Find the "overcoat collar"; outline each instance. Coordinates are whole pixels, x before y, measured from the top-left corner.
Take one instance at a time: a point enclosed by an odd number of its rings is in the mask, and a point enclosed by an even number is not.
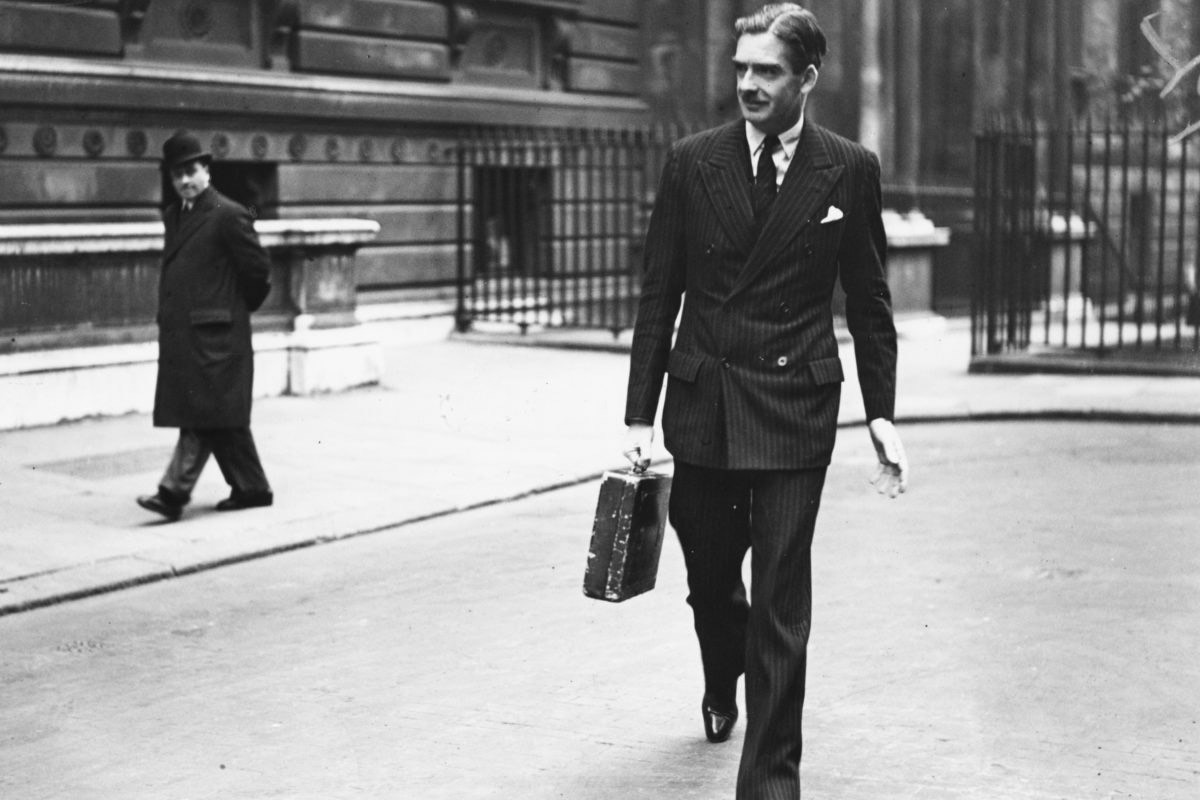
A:
[[[720,131],[710,156],[700,167],[703,181],[717,215],[734,244],[749,255],[732,288],[731,295],[740,291],[752,282],[773,257],[803,229],[833,188],[843,171],[843,166],[833,162],[828,150],[824,131],[808,119],[804,126],[794,155],[769,214],[756,241],[751,196],[751,171],[743,121],[732,123]]]
[[[182,201],[178,200],[169,207],[164,221],[166,234],[164,245],[163,261],[164,265],[171,260],[185,242],[201,227],[204,220],[216,203],[216,191],[210,187],[194,200],[192,209],[185,214],[182,213]]]

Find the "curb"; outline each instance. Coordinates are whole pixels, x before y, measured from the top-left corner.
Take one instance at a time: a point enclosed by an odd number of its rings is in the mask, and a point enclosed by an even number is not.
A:
[[[5,605],[0,600],[0,617],[25,612],[159,582],[317,546],[395,530],[432,520],[513,502],[599,480],[607,470],[600,470],[512,494],[433,511],[395,521],[353,530],[342,534],[316,536],[257,550],[251,550],[205,561],[156,569],[124,579],[33,598]],[[904,424],[944,424],[970,422],[1056,421],[1100,423],[1200,425],[1200,413],[1129,411],[1106,409],[1064,409],[1043,408],[1026,410],[968,411],[944,414],[920,414],[898,417],[897,422]],[[838,423],[840,431],[865,424],[860,418]],[[65,574],[91,565],[80,565],[37,575]],[[652,467],[673,463],[672,457],[653,459]]]
[[[5,605],[0,600],[0,617],[25,612],[100,595],[177,578],[312,547],[403,528],[423,522],[522,500],[531,497],[600,480],[606,469],[508,495],[479,501],[465,505],[436,510],[396,521],[354,530],[341,534],[316,536],[257,550],[251,550],[205,561],[158,569],[121,580],[98,584],[71,591],[60,592]],[[41,573],[32,577],[42,578],[52,575],[66,575],[72,570],[93,565],[78,565]],[[651,463],[657,465],[670,463],[671,459],[659,459]],[[9,585],[20,584],[19,580]]]

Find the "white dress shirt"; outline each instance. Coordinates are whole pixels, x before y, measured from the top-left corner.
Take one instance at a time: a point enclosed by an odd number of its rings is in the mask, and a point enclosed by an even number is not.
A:
[[[793,157],[800,137],[804,122],[803,115],[796,124],[778,136],[781,146],[772,154],[776,167],[776,182],[777,186],[782,184],[786,171]],[[757,173],[758,160],[766,135],[747,121],[746,125],[746,136],[751,156],[752,172]]]

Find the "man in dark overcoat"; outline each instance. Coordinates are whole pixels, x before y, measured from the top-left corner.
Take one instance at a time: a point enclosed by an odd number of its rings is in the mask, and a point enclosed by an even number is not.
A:
[[[738,719],[737,683],[744,673],[747,721],[735,797],[799,800],[802,714],[811,608],[811,543],[825,476],[834,445],[843,372],[830,304],[837,280],[842,287],[869,432],[880,464],[873,480],[878,490],[894,497],[907,486],[907,461],[893,421],[897,342],[884,266],[886,241],[881,215],[880,166],[875,154],[806,120],[803,112],[827,46],[814,15],[793,3],[776,3],[737,21],[735,64],[742,119],[675,142],[667,158],[647,233],[644,280],[632,346],[626,410],[628,457],[636,464],[647,464],[663,376],[668,380],[661,421],[666,447],[675,458],[669,517],[682,545],[704,677],[701,717],[709,741],[726,741]],[[749,601],[741,572],[747,551],[751,553]]]
[[[137,498],[138,504],[171,520],[179,518],[210,454],[214,456],[232,493],[215,507],[224,511],[272,505],[273,497],[250,430],[254,358],[251,340],[250,313],[260,307],[269,291],[270,260],[257,238],[249,211],[211,187],[211,156],[194,136],[181,130],[164,142],[162,166],[179,198],[164,211],[165,237],[159,287],[159,357],[153,421],[155,426],[180,428],[177,446],[155,494]]]

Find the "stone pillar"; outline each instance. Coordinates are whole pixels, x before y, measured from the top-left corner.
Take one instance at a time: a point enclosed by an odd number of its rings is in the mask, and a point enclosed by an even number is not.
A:
[[[882,0],[863,0],[862,11],[862,64],[860,73],[861,93],[861,106],[859,136],[861,144],[876,153],[884,164],[890,164],[893,157],[892,149],[884,134],[887,118],[884,94],[884,68],[881,44],[882,20]]]
[[[1084,4],[1082,22],[1083,33],[1082,66],[1088,81],[1087,90],[1089,107],[1095,108],[1110,101],[1111,94],[1107,85],[1118,72],[1118,57],[1116,43],[1118,39],[1118,24],[1120,17],[1119,0],[1093,0]]]
[[[920,43],[921,25],[920,14],[910,4],[892,0],[894,5],[893,16],[896,31],[894,68],[896,105],[893,119],[896,133],[894,156],[894,183],[908,195],[908,208],[915,207],[920,174],[922,104],[921,99],[921,84]]]
[[[732,0],[710,0],[707,4],[707,52],[706,56],[707,78],[707,105],[708,121],[713,124],[729,119],[738,112],[735,93],[735,75],[731,62],[734,50],[734,39],[733,24],[738,15]]]

